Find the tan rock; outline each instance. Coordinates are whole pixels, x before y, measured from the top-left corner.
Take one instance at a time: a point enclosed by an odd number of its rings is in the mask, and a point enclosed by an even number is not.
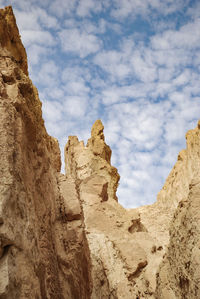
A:
[[[131,298],[135,298],[141,295],[149,299],[155,290],[156,284],[156,271],[162,258],[163,253],[155,248],[162,248],[162,243],[148,233],[147,227],[141,223],[140,214],[135,210],[126,211],[122,206],[117,203],[115,194],[119,176],[114,168],[110,164],[110,160],[104,152],[110,152],[109,147],[105,144],[103,132],[103,125],[99,119],[93,126],[91,136],[86,147],[83,143],[78,141],[77,137],[69,137],[65,150],[66,171],[67,181],[71,178],[76,182],[79,195],[81,208],[84,219],[84,228],[89,249],[91,265],[92,291],[91,298]],[[153,280],[151,274],[154,273]],[[154,266],[155,270],[151,270]],[[154,251],[151,250],[155,247]]]
[[[104,141],[103,126],[100,120],[97,120],[93,126],[92,131],[92,135],[88,142],[87,146],[85,148],[83,141],[79,142],[77,136],[70,136],[67,144],[65,148],[65,159],[66,175],[75,178],[79,180],[83,180],[89,177],[94,174],[95,175],[97,174],[105,178],[105,185],[107,182],[107,188],[108,198],[117,200],[116,193],[120,176],[119,175],[115,167],[111,166],[110,161],[111,151],[108,145]]]
[[[41,104],[36,89],[27,75],[26,54],[20,39],[12,9],[8,7],[0,11],[0,119],[0,225],[0,298],[27,298],[82,298],[88,298],[90,293],[90,275],[88,269],[90,264],[88,256],[87,244],[84,235],[80,209],[76,193],[71,197],[70,193],[66,195],[69,189],[74,193],[74,183],[70,181],[66,182],[62,181],[59,173],[61,164],[60,157],[60,151],[57,140],[47,134],[42,117]],[[65,197],[63,200],[62,191]]]
[[[75,220],[80,220],[81,218],[81,210],[75,183],[73,179],[69,178],[70,179],[64,179],[66,178],[61,176],[60,181],[60,192],[62,196],[63,204],[64,204],[62,208],[63,210],[63,217],[66,217],[66,220],[70,221]]]
[[[101,121],[102,120],[97,120],[94,124],[92,128],[91,134],[91,138],[88,140],[87,147],[89,147],[96,156],[99,156],[104,159],[109,163],[110,163],[111,154],[111,150],[109,146],[104,142],[104,132],[103,134],[104,127]]]
[[[200,215],[199,211],[200,199],[200,180],[193,180],[190,185],[190,191],[187,200],[180,202],[170,228],[170,240],[168,249],[165,257],[160,267],[157,288],[157,298],[161,298],[163,289],[167,289],[174,294],[174,298],[200,298],[200,292],[199,284],[200,278],[200,251],[199,247],[200,243]],[[162,275],[166,272],[167,279]]]
[[[121,299],[162,298],[200,298],[200,246],[200,206],[200,123],[198,122],[197,128],[187,133],[187,148],[179,153],[177,162],[168,177],[154,204],[130,210],[124,209],[117,201],[116,192],[119,180],[117,169],[110,164],[111,150],[105,142],[102,122],[98,119],[92,127],[91,137],[86,146],[74,136],[69,137],[65,150],[65,163],[66,175],[60,174],[61,161],[58,141],[47,134],[42,117],[41,106],[37,91],[28,76],[26,52],[22,44],[11,7],[0,10],[0,171],[0,298],[12,299],[43,298],[60,299],[64,298],[79,299],[117,298]]]
[[[1,48],[2,48],[7,51],[8,51],[10,58],[14,60],[26,75],[28,75],[28,72],[27,57],[25,49],[21,41],[18,29],[16,25],[16,21],[11,6],[9,6],[4,9],[0,9],[0,42]],[[11,82],[12,80],[12,75],[11,77],[7,75],[8,76],[4,76],[4,81]],[[5,54],[3,55],[6,55],[6,51]]]

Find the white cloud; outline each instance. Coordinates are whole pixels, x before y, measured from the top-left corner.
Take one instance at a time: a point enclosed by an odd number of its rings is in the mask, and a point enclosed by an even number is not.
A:
[[[120,97],[120,93],[119,95],[117,91],[118,89],[117,85],[116,88],[114,86],[102,92],[102,101],[104,105],[112,105],[112,104],[117,102],[122,101],[122,97]]]
[[[85,96],[83,95],[88,94],[89,90],[90,90],[89,87],[88,88],[82,80],[82,82],[80,81],[81,82],[74,81],[70,81],[72,82],[68,82],[65,86],[64,89],[66,90],[69,95],[80,95]]]
[[[56,122],[61,120],[62,118],[62,104],[56,101],[51,101],[43,100],[43,111],[45,119],[50,122]]]
[[[24,30],[41,30],[41,27],[39,23],[37,14],[31,12],[27,12],[19,10],[15,10],[15,13],[17,24],[19,28],[20,32]]]
[[[22,40],[25,46],[28,47],[31,45],[36,44],[46,46],[53,46],[57,43],[56,42],[51,33],[47,31],[29,30],[24,30],[20,32],[22,33],[21,34]]]
[[[91,76],[87,69],[88,68],[73,67],[75,68],[68,67],[63,70],[61,78],[63,83],[63,88],[67,94],[71,96],[74,95],[79,96],[83,96],[81,97],[87,96],[90,91],[90,90],[89,86],[86,85],[86,81],[87,82],[90,80]]]
[[[78,13],[76,14],[82,17],[89,16],[91,12],[91,11],[97,13],[101,11],[102,9],[102,5],[100,1],[98,2],[99,1],[89,0],[80,0],[78,5],[76,13]]]
[[[114,0],[114,7],[112,10],[112,15],[116,18],[124,18],[128,16],[133,13],[134,16],[139,14],[143,15],[146,13],[147,13],[148,6],[148,2],[147,1],[131,0],[126,0],[122,1],[118,0]]]
[[[190,81],[191,77],[191,71],[187,69],[186,69],[173,80],[173,84],[177,85],[175,86],[184,85],[186,84]]]
[[[29,11],[24,11],[16,9],[15,12],[17,23],[19,27],[20,31],[25,30],[40,30],[43,28],[51,28],[55,29],[58,28],[58,19],[48,14],[44,9],[37,7],[31,7],[30,5]]]
[[[177,157],[179,151],[183,146],[185,132],[187,126],[189,129],[189,119],[197,118],[199,113],[199,102],[193,99],[191,104],[191,98],[186,99],[184,93],[175,94],[174,92],[171,96],[171,101],[167,100],[155,103],[151,103],[147,100],[137,101],[118,104],[114,104],[111,109],[107,110],[109,121],[105,124],[106,128],[105,132],[109,144],[113,144],[113,148],[117,151],[117,155],[114,160],[118,164],[118,168],[121,175],[121,181],[118,193],[119,199],[129,207],[137,206],[139,202],[150,203],[150,198],[164,181]],[[133,200],[126,199],[127,194],[132,195]],[[156,181],[151,179],[156,177]],[[129,191],[124,193],[124,189]],[[114,121],[112,129],[112,120]]]
[[[124,18],[128,17],[135,18],[138,16],[142,16],[144,18],[152,17],[153,14],[157,13],[163,15],[168,15],[181,10],[187,5],[188,1],[180,0],[176,1],[166,0],[165,1],[159,0],[142,0],[144,1],[136,0],[115,0],[113,1],[114,5],[111,13],[115,18]]]
[[[189,49],[199,47],[200,39],[200,33],[199,29],[200,25],[200,19],[198,19],[193,22],[182,26],[179,31],[173,30],[168,30],[166,31],[162,34],[152,37],[152,45],[154,49],[158,49],[167,50],[177,48],[184,49],[182,48]]]
[[[173,79],[173,78],[176,73],[176,72],[173,67],[166,67],[162,66],[164,67],[159,67],[158,70],[158,81],[163,83],[166,82],[166,83]]]
[[[65,100],[64,104],[64,108],[67,114],[71,116],[72,117],[83,117],[85,114],[89,103],[88,103],[87,99],[81,97],[77,97],[73,96],[71,97],[67,97]]]
[[[197,0],[196,4],[194,0],[194,5],[188,8],[187,11],[187,15],[191,17],[192,17],[193,20],[200,17],[200,4]]]
[[[98,53],[94,59],[94,63],[98,65],[111,75],[113,77],[112,81],[113,80],[119,79],[118,80],[126,78],[130,73],[130,67],[127,62],[122,55],[122,53],[115,51],[106,51],[108,52],[104,52]]]
[[[65,29],[59,33],[60,41],[61,41],[62,49],[65,52],[70,52],[74,54],[78,55],[82,58],[84,58],[90,54],[93,54],[100,50],[101,46],[101,42],[96,36],[92,34],[88,34],[77,29]]]
[[[38,17],[41,24],[46,28],[50,28],[57,29],[59,27],[58,24],[58,19],[54,17],[51,15],[50,15],[43,9],[42,9],[39,8],[35,10],[35,15],[36,13]]]
[[[156,65],[152,65],[149,63],[147,58],[144,60],[139,52],[140,51],[136,51],[133,55],[130,62],[134,70],[135,74],[138,78],[139,79],[144,82],[151,82],[156,80],[157,78],[157,70]]]
[[[42,46],[35,44],[30,44],[30,45],[27,49],[28,60],[30,61],[30,65],[29,66],[37,65],[40,61],[41,61],[42,57],[47,56],[47,55],[49,51],[49,49],[43,46]]]
[[[81,67],[77,65],[72,66],[74,67],[67,67],[63,69],[61,78],[64,84],[65,83],[71,81],[87,81],[89,82],[92,78],[91,73],[90,75],[90,70],[86,67]]]
[[[66,1],[60,0],[55,0],[52,2],[51,0],[50,3],[49,9],[52,14],[54,14],[59,17],[63,17],[63,16],[72,14],[76,6],[77,2],[77,0],[64,0]]]
[[[36,73],[33,74],[33,82],[34,80],[35,84],[39,84],[42,86],[47,87],[45,86],[50,86],[50,90],[51,89],[54,87],[56,87],[56,82],[57,84],[59,76],[58,78],[59,69],[55,62],[50,60],[40,64],[40,69],[37,69]]]
[[[22,0],[4,0],[3,3],[4,6],[12,5],[14,7],[14,11],[15,11],[15,7],[17,7],[17,9],[20,9],[27,12],[28,11],[31,9],[29,8],[35,5],[33,4],[38,4],[37,2],[39,1],[35,0],[28,0],[30,1]],[[43,2],[45,3],[45,2],[49,0],[44,0]]]
[[[64,27],[68,29],[75,29],[80,30],[88,34],[102,34],[106,32],[107,27],[109,27],[109,23],[102,18],[98,20],[98,21],[85,18],[78,19],[71,19],[69,18],[64,21]]]
[[[155,19],[150,21],[152,21],[152,26],[157,33],[162,32],[166,30],[175,30],[176,28],[176,22],[175,18],[174,20],[167,21],[162,19],[160,20]]]

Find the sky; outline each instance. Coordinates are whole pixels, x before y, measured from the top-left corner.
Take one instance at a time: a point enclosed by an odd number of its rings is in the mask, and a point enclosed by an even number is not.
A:
[[[187,130],[195,128],[200,117],[200,1],[177,0],[30,0],[0,0],[0,7],[12,5],[20,32],[28,57],[30,77],[38,89],[43,108],[43,115],[48,133],[59,140],[62,155],[69,135],[75,135],[86,143],[90,135],[91,128],[96,119],[102,119],[106,142],[112,148],[112,163],[118,170],[121,177],[117,194],[120,203],[127,209],[153,203],[164,182],[177,159],[178,152],[185,147],[185,134]]]

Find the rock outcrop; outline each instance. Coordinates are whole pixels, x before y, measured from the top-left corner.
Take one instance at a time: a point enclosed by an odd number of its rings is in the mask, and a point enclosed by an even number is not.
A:
[[[117,169],[110,164],[111,150],[105,142],[102,122],[97,119],[92,128],[91,136],[86,146],[74,136],[69,137],[65,150],[65,175],[60,173],[61,162],[58,141],[47,134],[42,117],[41,106],[37,91],[28,76],[26,51],[22,45],[11,6],[0,10],[0,177],[0,298],[10,299],[45,298],[70,298],[74,299],[121,298],[129,299],[154,298],[166,299],[177,298],[199,298],[200,264],[199,238],[200,216],[199,208],[200,198],[200,122],[196,129],[187,132],[187,149],[180,152],[178,159],[156,201],[153,205],[127,210],[118,203],[116,192],[119,180]]]
[[[170,236],[168,248],[165,256],[161,264],[159,272],[157,276],[158,277],[156,294],[156,298],[181,298],[186,298],[191,299],[200,298],[200,263],[199,265],[200,257],[200,120],[197,126],[194,130],[190,130],[186,135],[187,145],[187,149],[179,154],[177,163],[171,173],[166,183],[166,185],[170,183],[172,198],[174,197],[178,206],[173,216],[173,218],[170,224]],[[172,189],[173,184],[175,190]]]
[[[0,298],[56,298],[89,298],[90,290],[90,263],[87,244],[82,227],[83,219],[81,210],[77,210],[77,215],[67,218],[65,203],[69,197],[71,201],[78,199],[73,181],[65,183],[60,174],[60,152],[57,140],[47,134],[42,117],[41,105],[37,91],[28,76],[26,53],[20,39],[14,16],[11,7],[0,10],[0,99],[0,192]],[[68,189],[73,193],[73,197],[68,193]],[[64,198],[65,193],[69,194]],[[73,205],[69,208],[73,210]]]

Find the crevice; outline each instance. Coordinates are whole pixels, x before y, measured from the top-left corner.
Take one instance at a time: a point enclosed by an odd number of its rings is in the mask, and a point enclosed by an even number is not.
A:
[[[128,276],[128,280],[131,281],[136,278],[138,278],[141,274],[142,270],[147,266],[148,262],[146,261],[142,262],[140,262],[137,267],[137,268],[134,273],[132,273]]]
[[[8,254],[9,250],[9,248],[13,245],[5,245],[4,247],[0,248],[0,259],[2,259]]]
[[[92,265],[89,246],[88,241],[86,234],[87,234],[85,226],[84,213],[82,204],[80,196],[80,185],[82,181],[78,179],[75,180],[76,182],[75,186],[76,190],[78,199],[80,204],[82,220],[83,241],[83,248],[85,252],[85,256],[87,261],[87,271],[85,268],[85,278],[87,282],[87,285],[88,299],[91,297],[93,285],[92,287],[92,280],[91,273]]]
[[[134,219],[132,220],[132,224],[128,229],[129,233],[134,234],[132,233],[139,232],[147,232],[147,231],[144,225],[141,223],[140,218],[138,219]]]
[[[15,83],[15,80],[13,76],[12,77],[12,73],[11,75],[6,74],[2,74],[2,76],[3,82],[9,84],[7,85],[11,85]]]

